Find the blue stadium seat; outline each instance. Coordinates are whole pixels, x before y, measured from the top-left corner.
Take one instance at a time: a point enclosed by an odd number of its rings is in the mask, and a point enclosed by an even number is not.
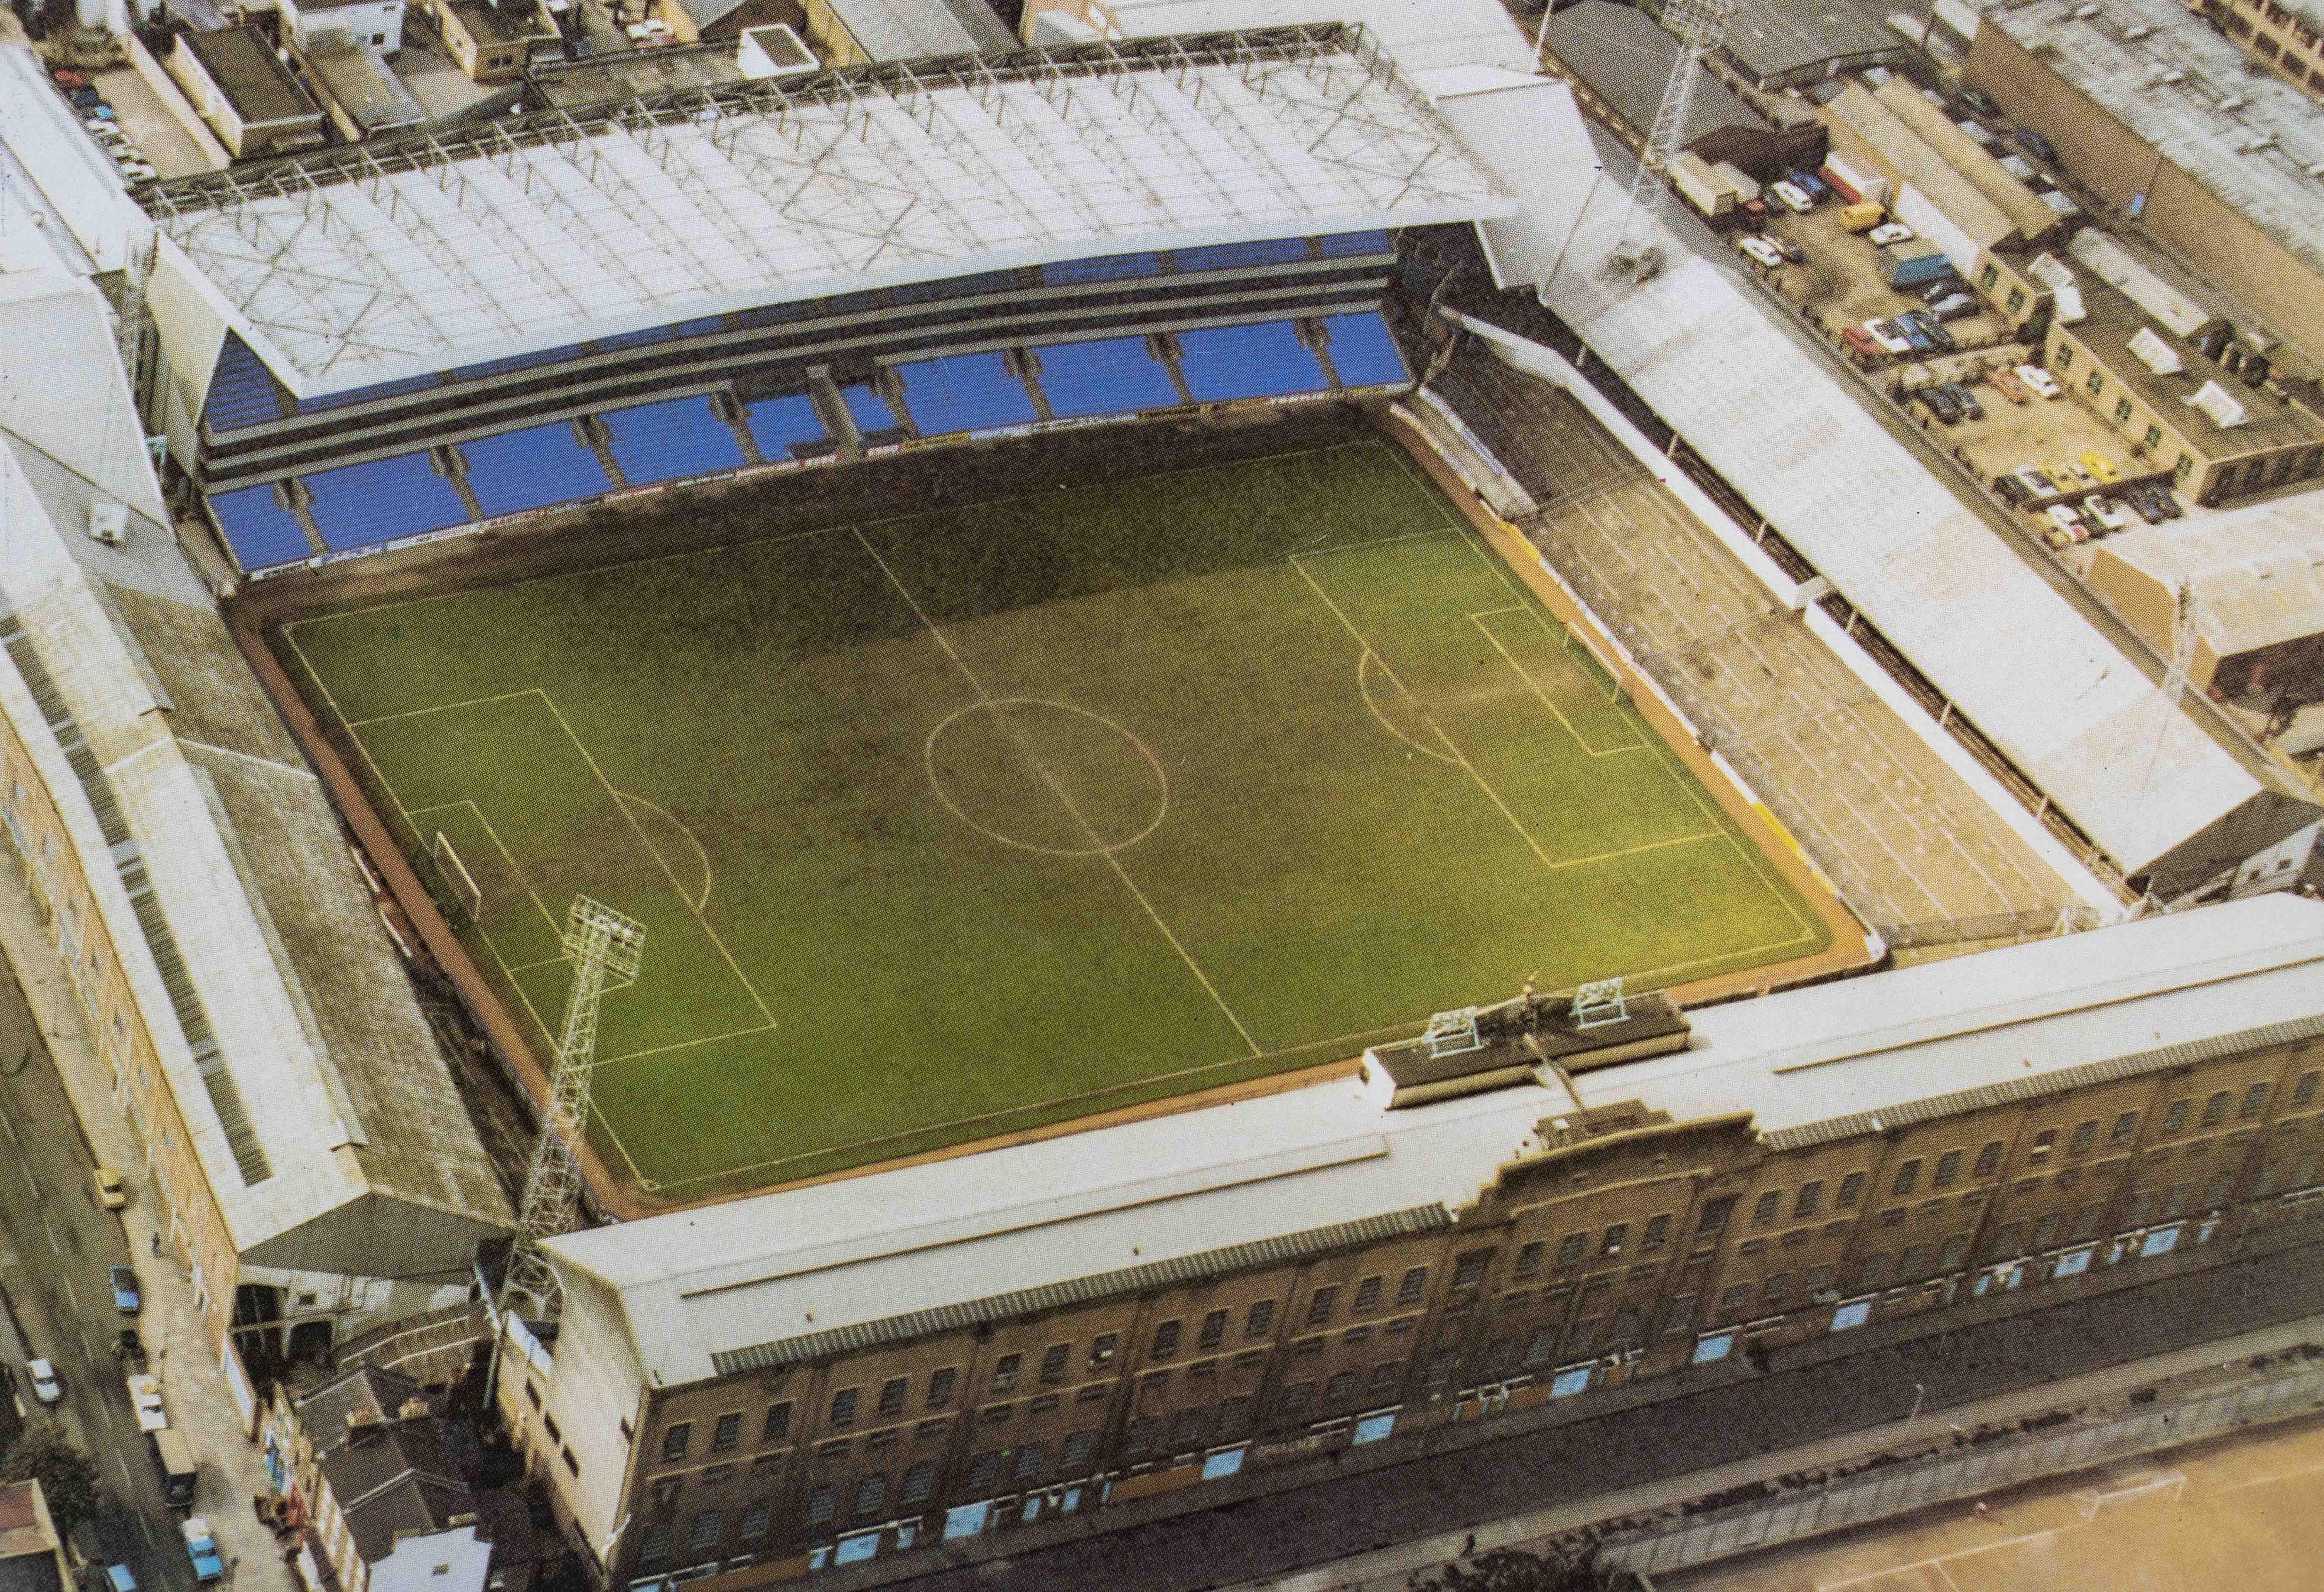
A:
[[[283,418],[289,398],[254,353],[231,330],[226,336],[205,400],[202,419],[213,433],[220,434]]]
[[[471,440],[459,446],[467,462],[467,482],[485,516],[497,517],[596,495],[609,490],[611,483],[595,453],[579,443],[570,422],[558,421]]]
[[[1165,367],[1150,356],[1144,337],[1130,336],[1041,345],[1036,351],[1040,363],[1039,381],[1055,416],[1068,419],[1112,414],[1130,414],[1145,410],[1175,407],[1182,400]]]
[[[1305,238],[1259,240],[1177,250],[1172,253],[1172,264],[1180,271],[1191,272],[1305,261],[1310,257]]]
[[[1022,381],[1010,373],[1000,353],[987,352],[900,364],[895,368],[904,385],[905,402],[923,437],[1028,424],[1038,417]]]
[[[212,495],[207,502],[235,557],[246,574],[306,559],[314,553],[297,518],[281,506],[271,485],[259,485]]]
[[[707,398],[699,395],[608,411],[602,416],[616,463],[629,483],[641,484],[735,469],[746,462],[733,431],[712,410]]]
[[[1299,341],[1294,323],[1284,321],[1186,331],[1176,334],[1182,351],[1181,370],[1189,390],[1197,400],[1207,402],[1330,391],[1330,386],[1312,353]]]
[[[1322,254],[1326,258],[1393,253],[1393,244],[1387,231],[1369,231],[1323,235],[1315,240]]]
[[[1091,281],[1130,279],[1158,274],[1162,269],[1159,253],[1139,253],[1053,262],[1041,266],[1042,281],[1047,285],[1060,285]]]
[[[825,428],[812,401],[802,393],[750,402],[743,407],[751,435],[762,457],[770,463],[826,452],[830,445]]]
[[[469,512],[448,481],[435,472],[426,453],[416,452],[316,473],[300,477],[311,498],[309,514],[327,546],[334,551],[350,551],[467,521]]]
[[[1323,323],[1328,332],[1328,354],[1343,387],[1351,389],[1376,386],[1409,384],[1413,379],[1380,315],[1370,312],[1328,317]]]
[[[859,432],[867,436],[901,428],[905,422],[890,403],[869,385],[856,384],[841,389],[843,400]]]

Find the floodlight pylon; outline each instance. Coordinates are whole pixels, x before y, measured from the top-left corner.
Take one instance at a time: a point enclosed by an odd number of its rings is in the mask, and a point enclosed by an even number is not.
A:
[[[1665,168],[1681,145],[1693,94],[1706,58],[1718,47],[1737,8],[1739,0],[1666,0],[1660,12],[1661,25],[1676,35],[1683,46],[1666,84],[1632,180],[1623,227],[1613,250],[1611,262],[1618,269],[1633,269],[1637,257],[1632,253],[1629,242],[1661,205]]]
[[[561,943],[574,971],[550,1081],[550,1094],[523,1189],[518,1230],[500,1292],[502,1310],[516,1308],[536,1320],[554,1319],[560,1302],[556,1278],[540,1247],[542,1239],[571,1229],[578,1220],[580,1183],[579,1149],[589,1110],[590,1078],[594,1069],[600,1004],[605,992],[634,982],[639,974],[645,935],[643,925],[586,896],[574,897]]]

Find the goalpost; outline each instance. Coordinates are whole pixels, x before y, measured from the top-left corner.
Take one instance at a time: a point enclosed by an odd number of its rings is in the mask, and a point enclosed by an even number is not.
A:
[[[436,830],[430,843],[429,851],[447,886],[453,893],[458,905],[475,923],[481,920],[482,890],[442,830]]]

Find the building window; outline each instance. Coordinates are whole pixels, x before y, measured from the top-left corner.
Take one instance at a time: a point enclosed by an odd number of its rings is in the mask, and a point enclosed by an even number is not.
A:
[[[883,1382],[877,1402],[877,1412],[882,1418],[901,1415],[905,1411],[908,1390],[908,1378],[896,1377]]]
[[[1517,1279],[1529,1278],[1536,1275],[1540,1268],[1545,1248],[1545,1243],[1536,1241],[1526,1244],[1521,1247],[1514,1264],[1512,1276]],[[1360,1289],[1357,1304],[1359,1310],[1369,1308],[1364,1298],[1363,1290]],[[1363,1288],[1372,1288],[1379,1279],[1367,1279]]]
[[[1886,1280],[1889,1256],[1885,1254],[1876,1254],[1862,1257],[1854,1275],[1852,1291],[1858,1293],[1870,1292],[1883,1286]]]
[[[2231,1091],[2220,1090],[2211,1095],[2207,1101],[2201,1125],[2207,1127],[2216,1126],[2225,1120],[2232,1098]]]
[[[1600,1254],[1604,1256],[1618,1255],[1622,1250],[1628,1231],[1628,1224],[1614,1224],[1606,1230],[1600,1247]]]
[[[2106,377],[2101,367],[2093,367],[2086,380],[2086,391],[2094,397],[2103,391]]]
[[[2054,361],[2055,368],[2061,373],[2071,368],[2076,349],[2070,344],[2061,343],[2057,349]]]
[[[926,1400],[926,1407],[930,1410],[945,1408],[952,1399],[957,1381],[957,1367],[946,1367],[935,1371],[930,1376]]]
[[[2173,468],[2173,484],[2183,484],[2192,472],[2195,463],[2192,455],[2183,452],[2179,455]]]
[[[764,1416],[761,1440],[763,1444],[783,1440],[788,1434],[793,1407],[790,1402],[785,1401],[770,1405]]]
[[[2005,1141],[1990,1141],[1981,1148],[1973,1170],[1973,1174],[1980,1178],[1992,1176],[1997,1170],[2006,1149]]]
[[[1161,1322],[1157,1326],[1149,1350],[1148,1360],[1161,1360],[1169,1358],[1176,1353],[1181,1335],[1182,1322],[1176,1319]]]
[[[826,1525],[833,1520],[836,1513],[836,1491],[830,1485],[814,1488],[808,1497],[805,1518],[807,1528],[813,1530]]]
[[[2160,426],[2151,425],[2145,428],[2141,446],[2144,449],[2151,451],[2160,446],[2163,439],[2163,434]]]
[[[1347,1369],[1333,1375],[1326,1384],[1323,1397],[1327,1407],[1339,1405],[1353,1400],[1361,1385],[1361,1373],[1354,1369]]]
[[[2024,289],[2013,285],[2007,296],[2006,313],[2014,317],[2024,308],[2026,298]]]
[[[1799,1189],[1794,1203],[1794,1219],[1812,1217],[1819,1211],[1823,1184],[1820,1180],[1805,1183]]]
[[[2167,1110],[2165,1119],[2160,1131],[2164,1136],[2173,1135],[2182,1130],[2186,1126],[2191,1107],[2191,1100],[2183,1099],[2172,1102]]]
[[[2094,1146],[2098,1124],[2094,1118],[2077,1126],[2070,1141],[2069,1155],[2079,1156],[2087,1154]]]
[[[2324,1072],[2311,1072],[2302,1074],[2296,1082],[2292,1102],[2295,1107],[2303,1107],[2311,1104],[2317,1096],[2320,1081],[2324,1081]]]
[[[858,1483],[853,1502],[855,1515],[860,1518],[876,1514],[885,1503],[888,1479],[884,1473],[874,1473],[862,1477]]]
[[[2127,397],[2118,398],[2115,410],[2115,419],[2117,424],[2126,423],[2130,420],[2133,410],[2133,404]]]
[[[1642,1252],[1652,1252],[1661,1249],[1667,1241],[1672,1219],[1668,1214],[1662,1214],[1650,1219],[1642,1232],[1640,1246]]]
[[[1118,1334],[1100,1334],[1093,1339],[1088,1361],[1089,1368],[1094,1370],[1107,1367],[1115,1356],[1119,1342]]]
[[[1199,1348],[1207,1349],[1218,1347],[1223,1341],[1229,1320],[1229,1312],[1222,1309],[1207,1313],[1199,1331],[1197,1342]]]
[[[1981,269],[1978,280],[1980,289],[1990,290],[1998,282],[1998,267],[1988,261]]]
[[[685,1459],[689,1446],[691,1428],[690,1422],[680,1422],[667,1428],[662,1437],[661,1458],[665,1463]]]
[[[723,1516],[719,1510],[706,1509],[696,1514],[689,1531],[687,1546],[689,1552],[699,1555],[713,1551],[723,1533]]]
[[[998,1478],[1001,1457],[997,1449],[976,1453],[972,1459],[964,1480],[964,1487],[972,1493],[982,1492],[990,1489]]]
[[[1845,1176],[1836,1195],[1835,1204],[1838,1209],[1853,1209],[1858,1205],[1868,1176],[1864,1172],[1853,1172]]]
[[[1558,1270],[1566,1270],[1577,1265],[1582,1257],[1587,1243],[1587,1235],[1581,1233],[1565,1235],[1561,1242],[1555,1263]]]
[[[1400,1304],[1416,1303],[1425,1293],[1428,1267],[1416,1266],[1406,1270],[1400,1281],[1397,1302]]]
[[[1472,1292],[1480,1286],[1491,1257],[1491,1250],[1478,1250],[1458,1256],[1451,1288],[1455,1292]]]
[[[739,1445],[742,1415],[738,1412],[721,1414],[715,1422],[712,1448],[714,1453],[729,1451]]]
[[[828,1425],[835,1428],[844,1428],[853,1424],[856,1417],[860,1389],[850,1386],[835,1393],[831,1404]]]
[[[667,1558],[669,1534],[669,1528],[666,1523],[655,1522],[647,1527],[641,1541],[639,1562],[642,1567],[660,1563]]]
[[[2263,1081],[2250,1085],[2245,1094],[2239,1112],[2239,1118],[2246,1121],[2257,1119],[2264,1114],[2270,1091],[2270,1084]]]
[[[1305,1321],[1310,1326],[1321,1324],[1330,1320],[1335,1308],[1338,1291],[1337,1286],[1325,1286],[1314,1290]]]
[[[748,1506],[739,1517],[736,1532],[738,1541],[746,1544],[757,1541],[766,1535],[770,1523],[771,1510],[768,1502],[761,1501]]]
[[[1737,1196],[1728,1195],[1707,1201],[1702,1208],[1697,1231],[1703,1234],[1714,1234],[1724,1231],[1737,1201]]]
[[[1916,1186],[1922,1162],[1917,1158],[1905,1161],[1898,1168],[1892,1183],[1892,1196],[1900,1197],[1910,1195]]]
[[[1313,1406],[1315,1392],[1315,1384],[1310,1380],[1285,1386],[1278,1399],[1278,1410],[1281,1414],[1287,1417],[1296,1417],[1305,1413]]]
[[[2026,1164],[2030,1166],[2040,1166],[2046,1162],[2053,1151],[2057,1136],[2055,1129],[2045,1129],[2036,1134],[2026,1157]]]
[[[1775,1219],[1780,1213],[1782,1203],[1782,1194],[1780,1191],[1767,1191],[1759,1195],[1755,1206],[1752,1219],[1755,1225],[1765,1225]]]
[[[1896,1282],[1904,1283],[1917,1280],[1925,1274],[1927,1256],[1925,1248],[1920,1246],[1908,1246],[1900,1253],[1895,1275]]]
[[[1273,1317],[1277,1308],[1277,1302],[1271,1299],[1255,1302],[1248,1311],[1245,1329],[1247,1339],[1256,1339],[1267,1336],[1271,1329]]]
[[[1932,1178],[1932,1187],[1941,1189],[1950,1187],[1957,1181],[1963,1152],[1958,1149],[1946,1152],[1939,1158]]]
[[[1039,1369],[1039,1379],[1045,1385],[1055,1385],[1063,1382],[1067,1375],[1072,1347],[1071,1343],[1062,1343],[1050,1346],[1045,1352]]]
[[[1761,1291],[1762,1299],[1771,1304],[1780,1301],[1786,1296],[1790,1289],[1790,1274],[1779,1272],[1771,1275],[1766,1278]]]
[[[992,1392],[1005,1392],[1013,1388],[1020,1372],[1022,1355],[1014,1353],[1001,1356],[995,1365],[991,1385]]]
[[[2137,1112],[2126,1112],[2118,1115],[2110,1132],[2108,1141],[2109,1147],[2120,1147],[2132,1143],[2139,1118]]]

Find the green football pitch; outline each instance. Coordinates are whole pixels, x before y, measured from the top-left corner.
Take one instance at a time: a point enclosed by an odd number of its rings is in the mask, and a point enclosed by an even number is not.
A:
[[[304,690],[359,744],[373,794],[548,1059],[569,982],[558,931],[571,897],[586,893],[644,922],[643,974],[604,1000],[591,1127],[614,1172],[661,1201],[761,1186],[1344,1057],[1443,1008],[1616,973],[1657,986],[1817,952],[1829,933],[1549,613],[1396,448],[1365,442],[1171,474],[1147,475],[301,619],[283,631]]]

